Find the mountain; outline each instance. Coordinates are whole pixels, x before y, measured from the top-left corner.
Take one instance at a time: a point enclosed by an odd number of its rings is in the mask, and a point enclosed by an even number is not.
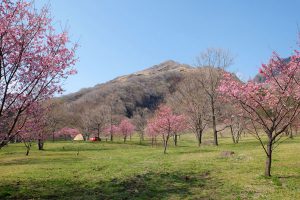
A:
[[[99,84],[90,88],[86,88],[74,93],[61,97],[62,100],[69,110],[76,113],[82,113],[89,109],[92,109],[101,105],[110,105],[114,109],[113,113],[120,115],[124,115],[128,117],[132,117],[134,112],[138,109],[148,109],[152,111],[162,102],[164,102],[166,96],[176,91],[176,86],[185,75],[186,73],[191,72],[194,68],[188,65],[183,64],[170,60],[132,74],[121,76],[102,84]]]

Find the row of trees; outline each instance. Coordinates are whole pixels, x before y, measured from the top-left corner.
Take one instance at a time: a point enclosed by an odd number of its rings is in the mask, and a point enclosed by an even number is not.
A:
[[[208,66],[197,68],[183,80],[181,81],[177,90],[168,99],[167,103],[176,112],[181,114],[174,114],[171,108],[162,106],[147,122],[148,115],[142,110],[137,111],[138,115],[134,120],[136,127],[142,141],[146,132],[154,142],[159,134],[162,138],[164,146],[164,152],[166,153],[169,138],[173,137],[176,146],[178,133],[188,129],[194,132],[199,145],[201,144],[203,132],[208,128],[212,128],[214,135],[214,144],[218,146],[218,138],[216,134],[227,128],[231,131],[233,140],[237,144],[243,131],[251,133],[258,139],[264,150],[267,156],[266,169],[266,176],[270,175],[272,152],[276,148],[286,132],[296,126],[296,121],[298,114],[298,97],[292,95],[297,95],[298,85],[297,73],[298,61],[297,54],[288,61],[280,60],[279,56],[273,57],[268,65],[264,65],[261,73],[265,79],[265,82],[259,83],[252,81],[244,83],[237,79],[234,75],[227,72],[221,67]],[[133,127],[130,133],[120,131],[117,116],[112,113],[113,106],[103,106],[82,114],[81,119],[83,123],[84,132],[89,133],[95,132],[98,137],[102,133],[109,137],[112,142],[114,135],[123,135],[125,143],[128,136],[132,135]],[[213,51],[218,55],[228,55],[227,51],[216,49],[210,49],[203,54],[209,56]],[[267,133],[268,140],[266,144],[260,134],[263,132]],[[209,60],[220,59],[217,55]],[[294,71],[286,71],[291,67]],[[227,56],[219,56],[224,59]],[[256,113],[256,119],[252,118]],[[272,103],[272,99],[277,104]],[[271,104],[263,103],[265,101]],[[276,113],[277,117],[273,118]]]
[[[225,69],[233,63],[233,58],[228,51],[220,49],[208,49],[198,57],[195,70],[186,77],[178,86],[178,90],[173,88],[167,103],[174,111],[170,107],[161,106],[152,117],[147,116],[146,112],[137,110],[136,121],[136,128],[142,141],[145,130],[154,140],[157,135],[161,135],[163,140],[165,154],[169,140],[172,136],[176,145],[179,132],[189,129],[195,133],[199,145],[201,144],[203,132],[207,127],[212,129],[215,145],[218,146],[218,134],[226,128],[230,128],[234,142],[238,143],[241,133],[245,130],[255,136],[261,145],[267,157],[265,175],[270,177],[271,171],[272,153],[280,143],[286,132],[291,132],[296,127],[300,110],[300,54],[297,50],[289,59],[283,59],[278,55],[274,53],[268,64],[262,66],[260,72],[263,82],[256,82],[252,80],[245,83],[239,80],[234,74],[228,73]],[[16,1],[4,0],[0,2],[0,149],[14,139],[18,138],[24,142],[28,153],[33,140],[38,140],[39,148],[43,148],[44,133],[49,132],[49,126],[54,139],[60,121],[48,115],[50,106],[45,102],[55,94],[61,92],[61,81],[76,72],[72,67],[77,60],[75,54],[77,45],[69,42],[67,31],[57,33],[52,26],[51,18],[46,7],[37,12],[32,3],[20,0]],[[95,131],[98,136],[103,132],[109,133],[111,142],[116,133],[121,134],[125,141],[132,134],[134,127],[128,120],[121,120],[120,116],[115,115],[119,99],[111,99],[108,105],[97,109],[92,107],[87,113],[80,113],[81,127],[86,134]],[[127,109],[127,116],[133,116],[132,109]]]
[[[104,132],[107,136],[111,136],[111,139],[113,135],[117,135],[122,137],[125,143],[129,136],[131,138],[132,134],[133,135],[135,127],[128,119],[123,119],[120,123],[119,125],[111,125],[107,127],[104,131]]]
[[[105,136],[106,141],[109,138],[114,138],[114,136],[122,137],[125,143],[129,136],[130,139],[134,132],[135,128],[135,126],[131,123],[129,119],[125,118],[124,120],[123,118],[119,124],[104,124],[103,128],[99,128],[99,126],[96,127],[96,131],[90,130],[92,131],[87,134],[83,134],[85,135],[84,140],[88,140],[90,136],[92,136],[96,137],[101,141]],[[54,137],[60,139],[62,138],[67,139],[73,138],[77,135],[82,133],[78,130],[79,129],[66,127],[54,132]]]

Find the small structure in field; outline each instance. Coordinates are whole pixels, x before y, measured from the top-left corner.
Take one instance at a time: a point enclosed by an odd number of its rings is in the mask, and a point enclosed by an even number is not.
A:
[[[101,138],[97,137],[93,137],[89,138],[89,141],[101,141]]]
[[[76,141],[83,141],[84,139],[82,134],[77,134],[74,138],[73,140]]]

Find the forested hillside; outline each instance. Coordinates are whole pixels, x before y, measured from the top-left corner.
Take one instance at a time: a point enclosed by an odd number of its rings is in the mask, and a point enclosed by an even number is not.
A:
[[[165,102],[167,96],[175,92],[178,84],[182,79],[195,70],[193,67],[170,60],[132,74],[121,76],[102,84],[99,84],[93,87],[81,89],[80,91],[51,100],[54,107],[53,114],[58,122],[59,127],[70,126],[82,126],[84,113],[92,113],[98,108],[106,110],[106,115],[110,114],[114,116],[114,120],[118,120],[123,117],[133,118],[137,112],[146,112],[151,114],[157,107],[160,103]]]

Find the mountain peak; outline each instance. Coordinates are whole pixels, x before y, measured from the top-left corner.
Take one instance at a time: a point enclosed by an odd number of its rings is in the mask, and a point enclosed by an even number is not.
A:
[[[121,76],[116,78],[111,81],[114,82],[124,82],[129,80],[127,79],[131,79],[137,77],[150,76],[154,76],[160,74],[176,72],[175,73],[185,72],[191,69],[192,69],[192,67],[188,65],[184,64],[171,60],[167,60],[161,63],[145,69],[141,71],[136,72],[132,74]]]
[[[173,60],[167,60],[157,65],[175,65],[178,64],[176,65],[180,64],[180,63]]]
[[[186,71],[186,70],[191,68],[190,66],[182,64],[178,62],[172,60],[168,60],[153,66],[141,71],[134,73],[137,75],[147,75],[156,74],[161,72],[172,71]]]

